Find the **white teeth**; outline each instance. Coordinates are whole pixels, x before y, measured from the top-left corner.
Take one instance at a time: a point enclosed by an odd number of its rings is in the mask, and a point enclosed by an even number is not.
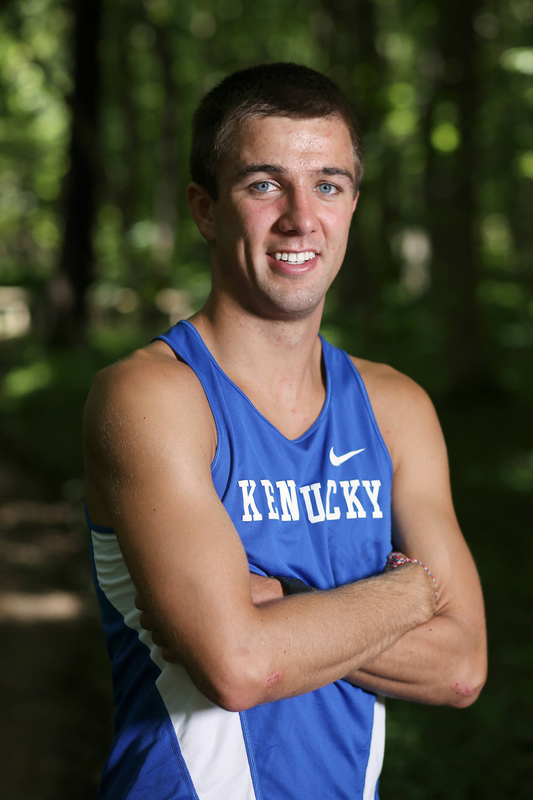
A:
[[[292,252],[288,253],[278,251],[274,253],[275,260],[280,260],[287,261],[293,263],[303,263],[314,258],[316,254],[312,251],[308,251],[297,253]]]

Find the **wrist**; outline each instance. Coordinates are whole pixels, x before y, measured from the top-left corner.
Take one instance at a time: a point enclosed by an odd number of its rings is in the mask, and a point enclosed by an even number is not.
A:
[[[392,551],[387,558],[385,571],[389,571],[394,570],[400,567],[404,567],[410,564],[420,567],[424,570],[431,582],[430,584],[426,578],[426,584],[430,586],[432,591],[432,596],[434,600],[433,615],[437,609],[438,599],[438,586],[435,578],[427,566],[417,559],[411,558],[400,552]]]
[[[252,601],[254,605],[261,605],[276,600],[282,599],[284,595],[280,582],[273,577],[261,576],[254,573],[250,573],[250,578]]]
[[[300,594],[313,592],[313,588],[300,579],[278,575],[271,576],[269,577],[276,579],[281,585],[284,597],[296,594]]]

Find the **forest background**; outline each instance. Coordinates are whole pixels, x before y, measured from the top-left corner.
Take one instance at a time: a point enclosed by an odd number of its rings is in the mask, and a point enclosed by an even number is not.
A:
[[[528,613],[532,598],[530,521],[533,509],[533,374],[533,224],[533,1],[525,0],[304,0],[245,3],[240,0],[1,0],[0,5],[0,436],[0,623],[4,643],[0,674],[2,795],[9,800],[54,800],[94,798],[100,768],[112,735],[110,675],[92,589],[82,503],[84,488],[80,429],[83,404],[94,373],[197,309],[209,292],[208,252],[188,215],[185,198],[191,114],[203,94],[231,71],[257,63],[292,60],[322,70],[339,84],[355,107],[364,135],[367,165],[345,264],[327,299],[322,333],[333,343],[359,356],[388,363],[422,383],[435,401],[448,443],[457,512],[480,572],[486,598],[490,657],[489,680],[480,700],[464,712],[389,701],[386,755],[381,791],[383,800],[532,798],[533,792],[532,678],[533,654]]]

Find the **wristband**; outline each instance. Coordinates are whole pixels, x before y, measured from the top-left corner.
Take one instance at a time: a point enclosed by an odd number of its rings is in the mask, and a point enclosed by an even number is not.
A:
[[[403,564],[410,562],[420,565],[430,576],[433,581],[435,589],[435,609],[437,608],[438,598],[438,589],[436,580],[431,572],[423,563],[416,559],[410,558],[399,552],[393,551],[387,556],[386,567],[392,570]]]
[[[286,596],[313,592],[313,588],[301,580],[296,578],[276,575],[268,576],[277,579],[280,583]]]

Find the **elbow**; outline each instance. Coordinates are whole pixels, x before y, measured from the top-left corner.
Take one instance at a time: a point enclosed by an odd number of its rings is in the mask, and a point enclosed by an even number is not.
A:
[[[229,680],[212,682],[204,693],[209,700],[224,710],[232,712],[239,712],[247,710],[259,704],[254,687],[249,685],[240,675],[234,680]]]
[[[446,704],[454,708],[461,709],[471,706],[478,698],[485,683],[487,676],[487,670],[486,659],[483,659],[482,663],[474,663],[471,661],[455,672],[450,682],[448,702]]]
[[[267,701],[270,687],[278,676],[269,679],[260,654],[253,657],[233,653],[225,655],[217,661],[217,665],[199,680],[195,680],[196,685],[209,700],[224,710],[232,712],[241,712]]]
[[[238,713],[252,708],[260,703],[248,692],[246,687],[240,686],[230,687],[228,691],[223,694],[218,694],[216,698],[211,701],[224,710]]]

